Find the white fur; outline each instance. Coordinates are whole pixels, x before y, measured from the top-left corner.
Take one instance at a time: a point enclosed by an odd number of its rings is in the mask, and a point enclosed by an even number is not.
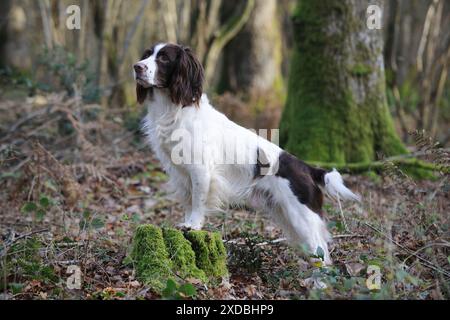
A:
[[[361,200],[360,196],[355,194],[344,185],[342,177],[338,171],[334,168],[331,172],[327,173],[324,178],[325,184],[325,188],[328,194],[333,197],[336,198],[340,197],[346,200],[351,200],[360,202]]]

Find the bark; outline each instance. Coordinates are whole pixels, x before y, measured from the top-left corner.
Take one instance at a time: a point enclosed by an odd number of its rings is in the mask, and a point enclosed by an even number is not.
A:
[[[294,25],[294,47],[288,87],[288,95],[280,126],[280,142],[289,151],[306,160],[339,163],[366,162],[374,160],[378,152],[388,156],[406,153],[405,148],[396,134],[386,101],[382,35],[382,30],[369,30],[366,25],[366,10],[369,4],[376,4],[382,7],[381,1],[357,0],[344,0],[305,1],[299,0],[293,19]]]

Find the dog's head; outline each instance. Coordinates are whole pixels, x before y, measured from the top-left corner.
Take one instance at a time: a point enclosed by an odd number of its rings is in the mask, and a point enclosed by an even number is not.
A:
[[[140,60],[133,66],[136,82],[136,87],[137,99],[139,103],[143,103],[148,95],[152,93],[153,88],[160,89],[168,89],[169,94],[171,99],[174,104],[184,106],[194,105],[198,106],[202,93],[204,74],[202,65],[194,55],[190,48],[174,44],[158,44],[149,49],[145,50]]]

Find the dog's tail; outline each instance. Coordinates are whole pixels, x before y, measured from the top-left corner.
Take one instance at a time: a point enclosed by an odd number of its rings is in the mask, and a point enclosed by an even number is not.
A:
[[[316,183],[324,187],[326,192],[333,198],[338,198],[346,200],[350,200],[359,202],[361,201],[361,197],[353,192],[345,186],[342,177],[339,172],[335,169],[329,172],[327,172],[321,169],[315,168],[314,167],[312,175]]]

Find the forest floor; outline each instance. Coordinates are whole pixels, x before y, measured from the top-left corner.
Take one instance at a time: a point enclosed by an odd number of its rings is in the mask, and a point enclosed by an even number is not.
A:
[[[77,99],[70,99],[58,94],[0,101],[0,246],[0,299],[164,299],[136,280],[127,256],[135,227],[140,224],[174,225],[182,220],[182,213],[178,205],[169,201],[163,185],[167,177],[161,170],[137,128],[137,120],[121,110],[105,110],[96,104],[84,105]],[[311,265],[284,241],[280,230],[265,216],[258,212],[232,209],[209,218],[206,229],[221,231],[227,248],[230,277],[209,288],[196,283],[196,299],[450,299],[449,177],[440,176],[432,181],[415,181],[403,175],[397,176],[372,174],[344,177],[348,185],[363,196],[362,204],[342,204],[342,212],[337,203],[327,198],[325,208],[329,228],[333,235],[331,247],[332,267],[326,268]],[[68,289],[67,280],[71,275],[70,265],[81,268],[82,289]],[[380,274],[380,286],[375,285]]]

